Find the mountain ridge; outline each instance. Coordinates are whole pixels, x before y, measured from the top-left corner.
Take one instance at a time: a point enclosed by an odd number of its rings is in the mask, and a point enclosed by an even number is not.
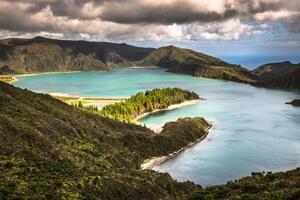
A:
[[[78,71],[108,71],[117,67],[144,66],[142,67],[156,66],[166,68],[168,72],[193,75],[192,76],[232,81],[250,84],[254,86],[281,88],[291,88],[300,89],[299,84],[292,82],[287,85],[282,79],[289,74],[295,73],[296,69],[300,68],[300,64],[293,64],[287,61],[283,62],[265,64],[251,71],[245,68],[240,65],[232,64],[215,57],[188,49],[176,47],[172,45],[158,48],[147,48],[134,46],[123,43],[119,44],[106,42],[62,40],[52,39],[37,36],[31,39],[24,39],[12,38],[0,40],[0,75],[30,73],[53,72]],[[297,74],[289,76],[297,77]]]

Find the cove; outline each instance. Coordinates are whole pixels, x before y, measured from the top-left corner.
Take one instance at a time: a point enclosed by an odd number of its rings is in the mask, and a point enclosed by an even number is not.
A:
[[[172,110],[154,113],[140,119],[141,123],[153,128],[162,126],[165,122],[175,120],[180,117],[192,117],[201,116],[214,122],[213,127],[205,140],[164,163],[156,168],[156,170],[170,173],[172,177],[180,181],[190,180],[205,186],[213,184],[225,183],[230,180],[249,175],[252,171],[278,171],[291,169],[300,166],[300,109],[284,103],[300,96],[300,91],[291,91],[275,90],[253,87],[249,85],[225,81],[207,79],[168,73],[163,69],[143,69],[125,68],[106,72],[87,72],[52,74],[43,74],[34,76],[22,77],[14,85],[22,88],[26,88],[36,92],[55,93],[65,93],[87,97],[127,97],[138,92],[159,87],[178,87],[195,91],[202,97],[206,99],[194,104]]]

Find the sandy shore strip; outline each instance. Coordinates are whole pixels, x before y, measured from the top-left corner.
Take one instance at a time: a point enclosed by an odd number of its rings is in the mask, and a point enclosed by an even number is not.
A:
[[[26,74],[12,75],[12,79],[14,79],[8,83],[11,84],[18,81],[19,79],[17,78],[21,77],[32,76],[38,75],[49,74],[56,74],[71,73],[77,73],[81,71],[67,71],[63,72],[42,72],[32,73]]]
[[[86,105],[101,105],[103,106],[119,102],[120,102],[125,99],[124,98],[120,98],[98,97],[83,97],[66,93],[47,93],[50,95],[54,97],[69,104],[78,104],[80,100],[80,102],[85,106]]]
[[[209,122],[210,124],[210,125],[206,130],[205,134],[200,138],[198,139],[194,142],[189,143],[188,145],[166,156],[156,157],[153,158],[149,160],[147,160],[141,165],[141,169],[144,170],[151,170],[157,166],[158,166],[163,163],[170,159],[174,158],[175,157],[182,152],[189,148],[190,148],[201,141],[205,139],[208,134],[210,129],[211,129],[213,122]]]
[[[156,112],[171,110],[182,107],[189,105],[195,104],[199,102],[200,100],[204,100],[203,98],[199,98],[201,99],[193,100],[185,101],[181,103],[177,104],[170,105],[168,108],[162,109],[158,109],[151,112],[147,112],[143,114],[136,117],[133,121],[137,123],[139,123],[138,120],[146,116]]]

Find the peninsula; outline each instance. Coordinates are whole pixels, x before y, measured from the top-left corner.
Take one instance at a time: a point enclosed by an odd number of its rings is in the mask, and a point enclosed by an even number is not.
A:
[[[167,123],[161,133],[157,134],[144,127],[128,123],[124,123],[99,116],[67,104],[46,94],[39,94],[17,88],[6,83],[0,82],[0,132],[1,136],[0,145],[0,155],[1,159],[0,166],[0,197],[4,199],[16,198],[53,199],[69,198],[76,199],[86,198],[91,199],[117,199],[121,198],[130,199],[204,199],[210,197],[216,199],[223,199],[243,196],[255,199],[264,195],[268,199],[273,199],[279,195],[284,196],[288,199],[297,199],[299,192],[297,181],[299,177],[299,168],[288,172],[271,174],[254,173],[250,176],[223,186],[213,186],[205,189],[191,182],[178,182],[174,180],[166,173],[160,173],[150,170],[141,170],[140,166],[146,159],[169,155],[202,138],[210,125],[201,118],[186,118],[173,122]]]

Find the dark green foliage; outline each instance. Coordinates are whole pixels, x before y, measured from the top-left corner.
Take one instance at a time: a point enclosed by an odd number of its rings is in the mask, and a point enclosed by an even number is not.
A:
[[[153,111],[159,109],[164,109],[173,104],[181,103],[188,100],[192,100],[199,99],[199,97],[196,93],[181,89],[177,88],[165,88],[163,89],[156,89],[149,91],[149,90],[144,93],[142,92],[132,96],[128,99],[121,102],[105,106],[99,113],[103,116],[111,118],[117,120],[125,122],[131,122],[135,118],[140,115],[144,113]]]
[[[284,199],[289,200],[300,199],[300,169],[284,173],[254,173],[250,176],[234,182],[230,182],[226,185],[208,187],[204,189],[190,182],[179,183],[175,181],[167,174],[147,170],[142,172],[139,168],[142,162],[148,158],[169,154],[204,136],[206,130],[210,125],[202,118],[185,118],[172,122],[167,123],[160,134],[156,134],[148,129],[137,125],[117,122],[66,104],[47,95],[33,93],[29,91],[16,88],[10,85],[0,82],[0,199],[134,199],[186,199],[193,193],[192,199]]]
[[[193,193],[191,200],[223,200],[227,199],[246,200],[255,200],[259,199],[266,200],[296,200],[300,199],[300,168],[290,171],[286,172],[272,173],[252,173],[251,177],[246,177],[236,181],[229,182],[225,185],[215,186],[211,186]]]
[[[296,99],[292,101],[287,103],[288,104],[290,104],[294,106],[300,106],[300,99]]]
[[[205,124],[203,119],[184,119],[187,124],[191,122],[188,126],[180,120],[182,127],[173,132],[168,124],[160,136],[145,127],[114,121],[68,105],[47,95],[33,93],[29,91],[16,88],[10,85],[0,82],[0,199],[60,199],[64,198],[71,199],[139,199],[184,198],[199,186],[189,182],[183,183],[177,183],[167,174],[163,174],[150,171],[141,171],[140,166],[143,161],[154,156],[164,155],[175,151],[204,134]],[[196,130],[191,133],[187,129]],[[190,133],[186,137],[181,134]]]

